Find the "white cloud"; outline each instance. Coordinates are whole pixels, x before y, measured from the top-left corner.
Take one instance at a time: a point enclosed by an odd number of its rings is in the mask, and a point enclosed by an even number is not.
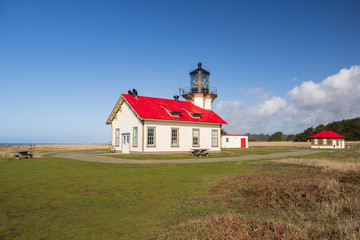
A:
[[[287,110],[287,122],[300,127],[304,127],[315,126],[319,124],[325,124],[334,121],[350,118],[358,117],[360,114],[360,66],[353,66],[348,69],[345,68],[341,70],[336,74],[328,77],[320,83],[315,83],[312,81],[305,82],[289,91],[288,94],[290,98],[290,104]]]
[[[285,133],[295,133],[300,132],[309,127],[336,121],[360,116],[360,66],[353,66],[348,69],[342,69],[336,74],[328,77],[318,84],[312,81],[303,82],[300,86],[295,87],[288,92],[289,99],[288,103],[285,99],[278,96],[270,96],[260,88],[255,88],[249,89],[248,93],[255,99],[251,106],[239,101],[220,101],[216,106],[217,113],[225,119],[229,125],[224,129],[232,133],[235,125],[236,133],[244,133],[248,132],[255,133],[272,133],[276,131],[282,131]]]
[[[283,99],[275,96],[270,99],[263,102],[260,105],[252,107],[248,109],[248,113],[251,113],[251,115],[268,118],[273,118],[278,115],[278,113],[282,111],[286,106],[286,100]]]
[[[252,106],[248,107],[243,102],[235,101],[220,101],[216,106],[216,111],[228,122],[228,126],[224,126],[224,129],[229,132],[233,133],[234,127],[236,133],[248,133],[246,132],[258,133],[266,131],[266,127],[271,124],[271,122],[276,120],[283,119],[282,113],[286,106],[286,100],[279,97],[272,97],[271,99],[267,99],[262,102]]]

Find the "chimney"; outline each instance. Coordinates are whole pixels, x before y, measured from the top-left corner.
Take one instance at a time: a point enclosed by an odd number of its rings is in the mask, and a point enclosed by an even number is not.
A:
[[[138,94],[136,89],[133,89],[132,94],[136,99],[137,101],[138,99]]]
[[[179,97],[180,96],[176,95],[175,94],[174,99],[177,103],[179,98]]]

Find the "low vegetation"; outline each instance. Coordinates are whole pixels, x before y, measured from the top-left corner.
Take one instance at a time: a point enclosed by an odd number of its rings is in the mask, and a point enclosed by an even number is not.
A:
[[[39,158],[45,154],[51,153],[55,153],[61,151],[68,151],[91,150],[97,150],[95,149],[103,150],[107,149],[108,145],[104,144],[86,144],[82,145],[68,144],[37,144],[33,145],[0,145],[0,157],[12,157],[19,151],[28,151],[31,147],[34,151],[35,155],[35,157]]]
[[[357,149],[350,151],[325,151],[305,157],[271,160],[189,164],[121,165],[78,161],[46,156],[42,158],[16,160],[12,157],[0,157],[0,239],[265,239],[360,239],[360,171],[357,167],[360,161],[360,153]],[[285,147],[273,148],[260,147],[246,150],[248,155],[276,151],[288,151],[294,149]],[[244,149],[236,149],[233,154],[240,154]]]
[[[162,238],[167,239],[293,239],[360,239],[360,172],[350,171],[351,172],[324,171],[320,168],[309,167],[301,165],[265,163],[260,165],[254,165],[248,174],[242,174],[224,179],[209,188],[206,197],[202,196],[197,202],[197,205],[206,205],[211,206],[224,205],[222,211],[187,219],[174,224]]]
[[[347,151],[339,152],[341,151],[331,152],[327,152],[327,151],[320,154],[316,154],[313,158],[309,158],[309,156],[305,157],[292,158],[277,160],[277,162],[286,163],[305,165],[311,166],[320,167],[325,170],[337,170],[346,172],[347,171],[360,171],[360,151]]]
[[[287,148],[285,149],[281,147],[264,148],[262,147],[255,147],[253,148],[243,149],[239,148],[231,149],[225,149],[220,153],[210,153],[208,158],[213,158],[234,157],[238,157],[254,155],[264,155],[268,154],[285,152],[289,151],[300,148]],[[126,159],[152,160],[155,159],[192,159],[197,157],[189,153],[185,154],[127,154],[101,153],[97,153],[103,155],[110,157]]]
[[[228,175],[246,171],[248,164],[244,162],[240,166],[233,163],[182,164],[132,165],[86,162],[50,157],[17,160],[13,157],[0,157],[0,239],[144,239],[161,230],[164,217],[168,215],[167,211],[174,202],[185,196],[201,195],[213,183]]]

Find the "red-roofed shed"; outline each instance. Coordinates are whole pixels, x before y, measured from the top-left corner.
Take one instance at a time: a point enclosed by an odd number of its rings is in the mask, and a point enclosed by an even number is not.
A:
[[[344,140],[346,137],[329,130],[325,130],[321,132],[309,137],[311,140],[311,148],[345,148],[345,140]]]

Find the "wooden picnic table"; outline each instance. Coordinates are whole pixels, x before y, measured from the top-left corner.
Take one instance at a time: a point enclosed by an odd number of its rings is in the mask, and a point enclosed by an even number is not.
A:
[[[25,157],[26,159],[31,158],[33,158],[34,154],[33,154],[32,150],[28,151],[19,151],[17,155],[16,153],[15,157],[18,159],[22,157]]]
[[[192,155],[195,156],[201,157],[203,155],[207,157],[208,157],[208,154],[210,153],[206,152],[210,149],[189,149],[192,150]]]

